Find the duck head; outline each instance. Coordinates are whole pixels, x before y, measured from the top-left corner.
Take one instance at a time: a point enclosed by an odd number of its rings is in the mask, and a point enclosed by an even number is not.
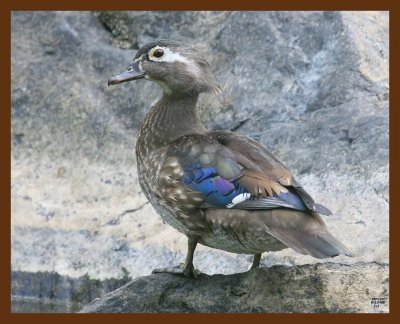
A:
[[[220,90],[218,83],[208,62],[193,48],[171,40],[160,40],[160,41],[148,43],[139,49],[134,58],[123,72],[109,79],[108,85],[112,85],[133,80],[144,79],[153,81],[160,85],[166,95],[176,94],[197,93],[212,91],[219,92]]]

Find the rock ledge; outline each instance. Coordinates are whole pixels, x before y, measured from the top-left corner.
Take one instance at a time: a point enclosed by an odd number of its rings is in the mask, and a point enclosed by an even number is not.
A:
[[[94,301],[82,309],[82,313],[157,313],[161,312],[170,313],[195,313],[214,312],[233,313],[264,312],[268,313],[275,312],[291,313],[293,312],[310,313],[331,312],[335,313],[364,312],[389,312],[388,287],[388,265],[373,263],[357,263],[351,266],[345,266],[333,263],[321,263],[296,267],[276,266],[230,275],[202,275],[196,279],[188,279],[180,276],[168,274],[159,274],[137,278],[124,286]]]

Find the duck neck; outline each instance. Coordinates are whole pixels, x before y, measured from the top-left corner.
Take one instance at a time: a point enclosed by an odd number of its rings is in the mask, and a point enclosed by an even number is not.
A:
[[[154,105],[149,113],[146,117],[139,131],[136,148],[136,152],[139,159],[156,150],[172,142],[182,136],[195,133],[203,133],[207,131],[197,114],[196,105],[199,94],[183,94],[177,95],[164,93],[161,99]]]

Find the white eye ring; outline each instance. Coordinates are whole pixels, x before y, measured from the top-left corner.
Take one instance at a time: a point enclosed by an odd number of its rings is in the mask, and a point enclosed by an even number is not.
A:
[[[168,55],[167,54],[171,52],[168,48],[164,48],[162,47],[156,46],[149,51],[148,56],[151,61],[155,61],[160,62],[164,61],[167,56],[168,58]]]
[[[129,67],[125,70],[128,72],[132,72],[133,71],[133,67],[129,66],[131,67]]]
[[[159,62],[181,62],[189,64],[191,63],[183,56],[178,52],[174,52],[170,49],[166,47],[163,47],[157,46],[153,48],[148,52],[148,58],[150,61]],[[159,57],[153,55],[159,50],[163,51],[163,55]]]

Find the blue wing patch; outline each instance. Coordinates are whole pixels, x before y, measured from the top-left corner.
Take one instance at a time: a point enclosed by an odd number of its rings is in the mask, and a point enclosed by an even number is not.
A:
[[[219,175],[214,167],[204,167],[198,163],[193,166],[184,168],[184,174],[183,181],[187,187],[194,191],[203,193],[205,200],[205,206],[211,208],[224,208],[261,209],[288,208],[305,211],[308,209],[300,197],[290,192],[280,194],[276,196],[259,198],[252,196],[243,186],[239,184],[237,180],[227,180]]]
[[[203,193],[205,197],[205,203],[208,205],[219,208],[223,208],[232,203],[232,200],[238,195],[246,192],[245,188],[239,184],[236,180],[230,181],[218,175],[216,171],[213,167],[202,167],[200,163],[184,169],[185,173],[182,181],[192,190]]]

